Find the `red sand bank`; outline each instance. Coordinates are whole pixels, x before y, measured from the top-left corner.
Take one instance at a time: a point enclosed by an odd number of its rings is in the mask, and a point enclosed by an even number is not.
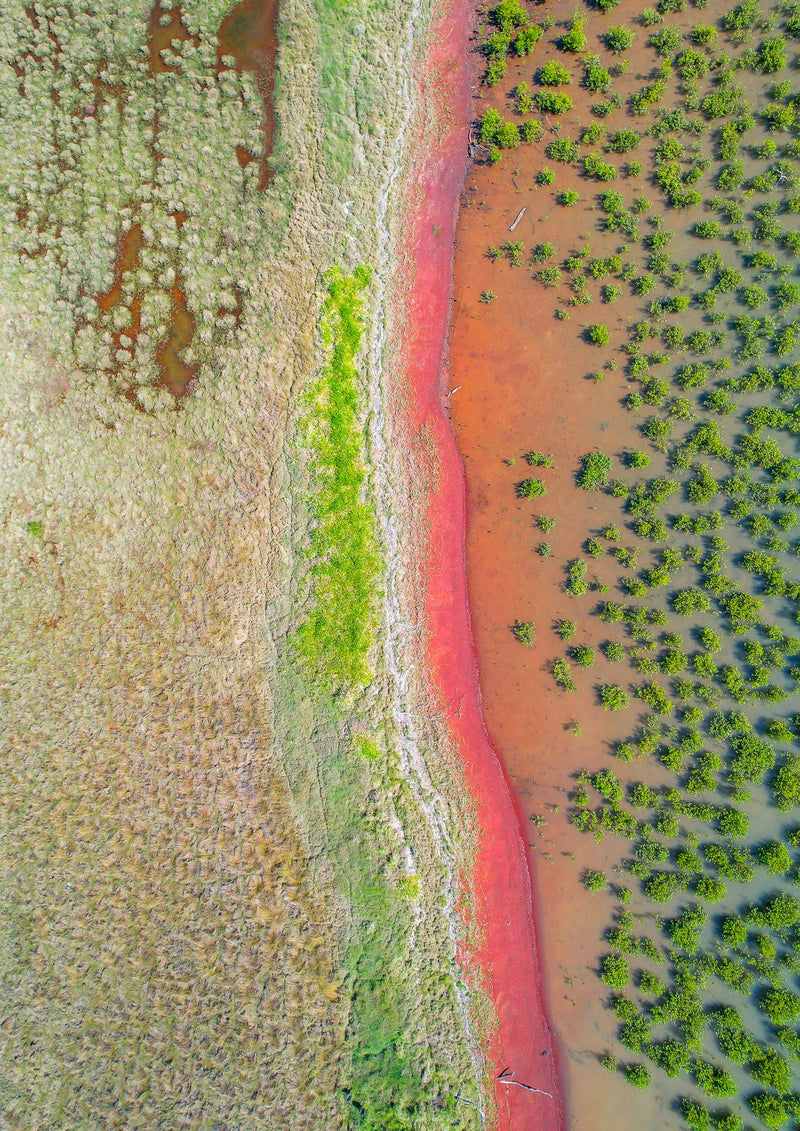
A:
[[[428,148],[417,178],[415,223],[407,251],[413,282],[407,314],[408,325],[404,364],[408,388],[403,392],[407,415],[401,426],[415,448],[422,437],[437,459],[437,482],[427,504],[426,581],[427,658],[430,678],[447,710],[448,723],[459,750],[481,829],[475,876],[476,914],[483,928],[483,946],[478,957],[500,1021],[488,1055],[495,1086],[499,1128],[520,1131],[557,1131],[565,1126],[556,1049],[545,1008],[535,929],[531,880],[519,810],[484,725],[475,649],[471,630],[464,559],[465,529],[465,476],[446,412],[444,354],[450,314],[455,227],[458,198],[465,177],[468,127],[472,114],[468,72],[469,34],[473,14],[470,5],[458,2],[439,30],[421,80],[428,93],[443,92],[451,116],[437,140]],[[506,1067],[525,1088],[496,1079]]]

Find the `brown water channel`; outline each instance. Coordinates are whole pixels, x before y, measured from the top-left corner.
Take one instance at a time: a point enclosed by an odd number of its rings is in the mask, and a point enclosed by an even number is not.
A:
[[[259,189],[265,190],[273,173],[268,164],[274,141],[275,123],[273,100],[274,90],[274,71],[278,45],[277,30],[278,0],[242,0],[223,21],[218,31],[220,64],[223,56],[234,57],[236,70],[254,73],[263,108],[263,148],[261,154],[248,156],[259,161]],[[237,154],[241,165],[248,164],[246,151]]]

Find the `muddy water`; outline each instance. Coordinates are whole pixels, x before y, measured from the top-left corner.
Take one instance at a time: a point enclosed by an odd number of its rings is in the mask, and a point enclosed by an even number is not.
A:
[[[275,125],[273,104],[275,59],[277,54],[277,22],[278,0],[242,0],[223,21],[218,31],[220,63],[224,56],[234,57],[236,70],[254,72],[263,107],[263,148],[259,155],[249,155],[259,161],[259,189],[265,190],[272,174],[268,161],[273,145]],[[246,152],[237,155],[241,165],[246,163]]]
[[[182,21],[180,6],[166,10],[157,1],[151,11],[148,24],[148,58],[150,69],[153,74],[174,73],[174,67],[164,59],[161,53],[169,50],[173,41],[187,42],[193,38]]]
[[[195,320],[188,308],[184,291],[177,283],[171,290],[172,308],[172,318],[168,335],[159,348],[156,355],[160,376],[160,383],[172,393],[177,399],[191,392],[192,384],[200,367],[186,363],[181,357],[181,351],[190,345],[193,338],[195,327]]]
[[[263,144],[260,153],[254,154],[240,146],[235,147],[237,160],[242,169],[256,159],[259,167],[258,188],[263,191],[268,185],[272,172],[268,163],[272,150],[275,128],[273,101],[277,35],[278,0],[241,0],[222,22],[218,30],[218,71],[232,65],[239,71],[253,73],[261,96]],[[156,386],[168,390],[177,401],[192,392],[200,366],[184,361],[181,352],[191,346],[195,330],[195,318],[188,305],[185,286],[179,267],[175,264],[176,280],[170,291],[171,314],[168,332],[155,351],[158,374]],[[153,5],[148,22],[148,57],[152,75],[167,76],[176,72],[173,64],[164,55],[174,42],[177,46],[190,40],[198,42],[185,27],[180,6],[165,8],[158,2]],[[143,233],[141,225],[135,224],[120,239],[113,282],[107,291],[97,296],[98,305],[103,315],[110,315],[123,304],[123,281],[138,269]],[[141,294],[136,293],[130,305],[130,321],[125,333],[134,346],[140,329]],[[153,156],[158,163],[158,116],[157,112]],[[174,214],[179,231],[188,218],[185,212]],[[113,335],[115,352],[120,348],[120,332]],[[234,312],[237,322],[242,310],[240,304]],[[135,389],[125,392],[135,402]]]
[[[566,792],[577,769],[597,769],[606,761],[610,742],[619,736],[619,721],[595,708],[594,678],[578,678],[579,690],[568,695],[556,688],[548,665],[565,651],[552,626],[563,617],[579,623],[574,643],[596,644],[615,637],[613,628],[587,616],[589,597],[576,600],[563,592],[564,568],[587,536],[619,521],[619,503],[606,495],[575,491],[578,456],[598,446],[611,455],[642,446],[620,401],[630,389],[619,365],[595,382],[599,352],[579,339],[574,327],[603,319],[614,332],[632,312],[632,307],[574,308],[568,327],[553,318],[554,303],[526,267],[491,261],[486,250],[510,240],[523,240],[526,250],[547,239],[557,246],[555,262],[591,243],[596,254],[609,254],[596,232],[597,214],[587,204],[568,209],[555,204],[555,189],[576,188],[584,200],[595,196],[575,173],[558,164],[556,187],[535,186],[548,138],[505,154],[499,166],[479,165],[471,171],[463,197],[457,234],[450,358],[450,414],[467,475],[467,575],[487,726],[514,784],[525,818],[544,958],[547,1003],[553,1023],[567,1051],[564,1062],[569,1127],[582,1131],[619,1131],[670,1128],[675,1120],[653,1093],[637,1094],[617,1075],[606,1072],[596,1059],[615,1033],[616,1022],[602,1004],[602,988],[594,972],[610,910],[609,898],[588,895],[578,881],[584,866],[611,869],[620,859],[620,843],[613,837],[596,846],[567,824]],[[511,62],[506,80],[479,104],[479,113],[492,104],[508,116],[510,105],[505,95],[521,78],[529,82],[540,59],[536,56],[520,63]],[[530,501],[517,499],[515,485],[531,473],[546,480],[547,495]],[[510,629],[516,620],[535,622],[537,639],[530,649],[517,642]],[[554,470],[531,470],[521,456],[532,449],[554,454]],[[615,562],[589,562],[589,573],[610,584],[619,572]],[[536,514],[556,519],[547,535],[537,527]],[[508,230],[523,207],[527,210],[511,236]],[[632,73],[614,87],[621,90],[638,77]],[[547,541],[551,556],[540,557],[536,548]],[[625,23],[627,14],[621,5],[614,22]]]
[[[611,451],[636,443],[626,414],[615,403],[626,392],[623,379],[610,373],[599,386],[585,379],[594,361],[587,348],[565,350],[565,336],[550,316],[546,322],[537,309],[537,290],[522,272],[507,266],[496,272],[485,258],[485,246],[498,240],[519,209],[515,189],[503,194],[503,174],[482,174],[481,197],[494,188],[491,207],[462,214],[458,243],[451,355],[451,413],[468,480],[467,564],[472,615],[488,729],[505,762],[526,816],[544,946],[548,997],[552,1020],[579,1071],[568,1072],[570,1126],[598,1131],[621,1126],[616,1104],[624,1100],[634,1126],[639,1095],[598,1066],[594,1053],[613,1032],[611,1015],[602,1006],[593,970],[610,909],[603,897],[589,897],[577,881],[581,871],[572,860],[577,849],[584,865],[589,864],[587,843],[566,822],[566,787],[577,768],[598,769],[607,759],[608,743],[618,736],[618,721],[596,710],[590,684],[568,695],[556,689],[548,666],[564,649],[551,627],[563,617],[579,622],[575,642],[595,645],[612,635],[594,618],[583,623],[574,600],[561,591],[565,563],[589,533],[619,520],[617,501],[600,495],[577,500],[572,480],[580,454],[598,446]],[[545,473],[548,495],[533,502],[516,500],[515,486],[529,470],[520,455],[534,448],[555,454],[556,469]],[[535,622],[538,642],[530,650],[517,642],[509,629],[518,620]],[[618,849],[601,844],[592,867],[618,862]],[[544,536],[533,519],[538,512],[556,518],[555,527]],[[488,308],[478,297],[484,289],[494,289],[498,297]],[[552,556],[540,559],[535,547],[548,540]],[[580,735],[572,733],[573,720],[582,727]]]
[[[97,296],[97,302],[100,309],[103,313],[109,313],[122,303],[123,278],[125,275],[138,270],[140,253],[144,242],[142,229],[139,224],[133,224],[120,238],[112,284],[108,290]]]

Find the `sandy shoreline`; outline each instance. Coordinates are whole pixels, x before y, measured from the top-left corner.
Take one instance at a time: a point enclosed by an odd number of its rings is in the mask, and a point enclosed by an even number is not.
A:
[[[424,533],[415,540],[423,575],[424,657],[432,696],[443,706],[445,741],[456,746],[480,831],[470,888],[481,941],[474,958],[462,951],[462,959],[492,1000],[497,1022],[488,1049],[499,1127],[556,1129],[565,1125],[556,1046],[546,1011],[535,924],[534,901],[519,808],[484,725],[476,654],[471,627],[464,556],[466,515],[464,473],[445,405],[449,375],[446,362],[458,198],[467,172],[466,157],[468,130],[473,111],[469,69],[472,5],[458,2],[449,9],[434,35],[422,82],[422,99],[435,103],[441,128],[424,132],[417,147],[422,153],[413,182],[406,191],[412,203],[410,236],[399,258],[413,280],[409,294],[400,300],[407,326],[395,407],[397,430],[414,453],[411,466],[434,467],[424,503]],[[496,1082],[497,1074],[506,1067],[537,1092]]]

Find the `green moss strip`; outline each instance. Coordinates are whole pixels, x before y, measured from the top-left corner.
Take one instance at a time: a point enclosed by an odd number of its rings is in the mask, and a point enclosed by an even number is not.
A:
[[[316,479],[316,495],[312,509],[316,523],[312,536],[311,593],[313,608],[297,631],[297,644],[302,656],[328,684],[354,686],[365,683],[369,675],[368,654],[376,624],[376,582],[381,566],[373,508],[363,499],[366,471],[363,455],[365,438],[358,417],[358,376],[356,361],[364,331],[362,293],[371,280],[371,269],[363,265],[347,276],[336,266],[328,274],[328,293],[323,309],[321,332],[328,356],[321,377],[309,395],[306,418],[308,443]]]
[[[311,707],[305,677],[291,655],[282,670],[283,692],[276,739],[295,801],[309,830],[312,856],[327,861],[342,899],[339,972],[343,1013],[338,1089],[342,1126],[367,1131],[477,1131],[480,1101],[452,978],[451,951],[446,921],[439,911],[442,876],[431,853],[419,812],[402,777],[390,735],[365,729],[342,738],[343,698],[318,689]],[[402,828],[404,849],[395,834],[396,821]]]
[[[348,275],[336,266],[329,272],[319,328],[326,355],[320,376],[309,391],[302,412],[300,434],[311,469],[313,531],[309,548],[308,592],[301,594],[308,610],[297,631],[286,674],[285,732],[279,741],[297,803],[312,828],[323,833],[324,849],[347,907],[347,921],[342,923],[342,991],[347,1007],[346,1046],[339,1083],[345,1125],[369,1131],[408,1131],[415,1129],[473,1128],[477,1121],[475,1089],[450,972],[449,946],[444,919],[433,914],[440,880],[428,855],[424,833],[386,745],[365,733],[336,692],[365,683],[370,674],[369,655],[378,624],[379,575],[382,567],[375,513],[367,494],[367,461],[358,362],[366,327],[363,315],[364,293],[372,278],[366,265]],[[416,872],[408,873],[399,848],[387,827],[392,811],[403,828],[414,859],[425,860],[428,894],[421,891]],[[299,726],[310,679],[315,703],[311,721],[319,755],[312,771],[309,765],[309,740]],[[343,717],[359,726],[354,739],[339,742]],[[414,940],[416,915],[425,914],[425,937]],[[468,1092],[471,1100],[463,1105],[457,1097]]]

